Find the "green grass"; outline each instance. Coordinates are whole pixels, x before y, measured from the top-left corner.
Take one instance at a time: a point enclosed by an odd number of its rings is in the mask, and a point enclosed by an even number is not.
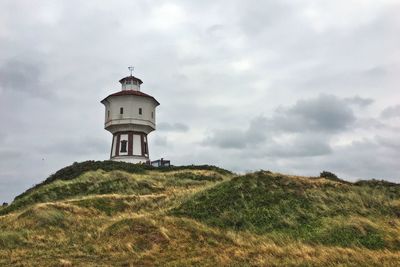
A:
[[[370,221],[364,219],[364,220],[349,221],[348,218],[343,218],[339,220],[324,221],[329,223],[323,227],[321,232],[313,236],[314,240],[325,245],[334,245],[341,246],[345,247],[351,245],[363,246],[370,249],[381,249],[386,247],[385,240],[383,239],[383,235],[377,226],[373,225]],[[394,246],[395,249],[399,249],[400,247]]]
[[[141,195],[154,193],[163,191],[165,189],[150,181],[136,178],[136,177],[121,171],[113,171],[109,173],[102,171],[97,171],[95,172],[87,172],[78,177],[73,180],[58,180],[40,187],[21,197],[15,199],[15,201],[1,211],[3,214],[31,204],[62,200],[82,196],[114,193],[135,194]]]
[[[386,247],[400,249],[398,237],[394,241],[390,238],[395,232],[385,233],[374,226],[373,222],[388,219],[397,220],[399,212],[399,204],[393,200],[399,200],[400,196],[394,189],[391,195],[381,187],[354,185],[346,183],[326,181],[322,182],[295,178],[263,172],[258,172],[253,174],[237,177],[197,194],[191,199],[170,211],[172,215],[188,217],[205,222],[210,225],[233,230],[247,230],[259,234],[266,234],[278,236],[284,235],[303,242],[346,247],[351,246],[362,246],[372,249],[378,249]],[[348,223],[349,218],[360,217],[366,220]],[[330,219],[327,224],[326,218]]]
[[[124,163],[123,164],[133,165],[121,171],[121,170],[104,171],[102,168],[95,171],[87,171],[72,179],[63,177],[68,173],[72,171],[62,171],[59,179],[51,178],[52,182],[46,182],[29,190],[15,198],[15,199],[9,206],[5,207],[0,210],[0,215],[5,214],[32,204],[39,203],[63,200],[89,195],[116,194],[125,194],[144,195],[164,192],[167,187],[182,187],[203,186],[207,183],[221,181],[225,175],[230,175],[230,172],[215,167],[209,166],[189,167],[188,170],[194,169],[191,171],[181,171],[182,167],[171,167],[158,170],[159,176],[150,175],[154,168],[144,165],[139,165]],[[113,169],[120,165],[114,163],[104,162],[105,166],[112,166]],[[87,163],[82,163],[84,167],[79,168],[77,170],[86,169]],[[100,165],[96,163],[91,167],[96,168]],[[200,171],[205,173],[195,173]],[[75,174],[78,172],[74,172],[70,175]]]
[[[214,182],[223,180],[222,175],[218,174],[219,173],[207,174],[199,174],[194,172],[186,171],[184,172],[179,172],[173,175],[174,180],[179,180],[184,179],[188,180],[201,181],[214,181]]]
[[[143,174],[147,171],[154,170],[161,172],[167,172],[185,170],[206,170],[213,171],[219,173],[223,175],[228,175],[232,173],[227,170],[222,169],[215,166],[205,165],[175,166],[156,168],[148,165],[138,164],[134,164],[122,162],[114,161],[85,161],[79,163],[75,162],[71,165],[63,168],[59,170],[55,173],[51,175],[41,183],[32,187],[23,193],[19,195],[15,198],[16,200],[23,197],[28,194],[29,194],[44,185],[49,184],[57,180],[70,180],[74,179],[78,177],[86,172],[99,170],[103,170],[108,172],[117,170],[122,171],[129,173]]]

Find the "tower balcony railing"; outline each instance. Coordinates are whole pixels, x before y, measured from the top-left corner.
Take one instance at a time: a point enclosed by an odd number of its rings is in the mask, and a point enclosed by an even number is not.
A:
[[[150,120],[147,120],[135,118],[124,118],[122,119],[111,119],[105,122],[105,123],[104,127],[106,128],[113,125],[118,125],[131,124],[142,125],[151,126],[154,130],[156,126],[154,122]]]

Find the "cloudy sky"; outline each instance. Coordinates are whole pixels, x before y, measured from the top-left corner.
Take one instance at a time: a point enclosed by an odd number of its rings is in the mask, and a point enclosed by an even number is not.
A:
[[[152,95],[161,103],[157,111],[158,129],[149,135],[151,159],[168,158],[175,164],[213,164],[238,172],[263,169],[301,175],[318,175],[321,170],[329,170],[348,180],[376,178],[400,182],[400,1],[353,0],[325,1],[321,0],[261,1],[151,1],[60,1],[2,0],[0,7],[0,201],[11,201],[15,196],[59,169],[76,161],[108,159],[112,135],[103,129],[104,108],[99,101],[109,94],[120,90],[119,79],[129,74],[127,66],[135,65],[134,75],[143,80],[142,91]]]

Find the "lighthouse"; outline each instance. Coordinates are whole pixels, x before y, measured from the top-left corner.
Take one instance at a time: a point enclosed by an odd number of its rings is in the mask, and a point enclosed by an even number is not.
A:
[[[112,139],[110,157],[111,160],[121,161],[133,163],[145,163],[149,161],[148,134],[156,129],[156,107],[160,104],[154,97],[145,93],[141,92],[141,88],[142,80],[132,75],[133,68],[129,66],[130,75],[121,79],[121,91],[109,95],[101,101],[105,108],[105,121],[104,128],[113,135]]]

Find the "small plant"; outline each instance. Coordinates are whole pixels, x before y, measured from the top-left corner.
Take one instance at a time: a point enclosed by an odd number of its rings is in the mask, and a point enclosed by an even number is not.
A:
[[[337,175],[334,174],[334,173],[327,171],[323,171],[320,173],[320,177],[322,178],[333,179],[335,180],[338,179]]]
[[[338,182],[343,184],[347,184],[350,185],[351,183],[347,181],[343,180],[339,178],[338,177],[337,175],[331,172],[327,171],[322,171],[320,174],[320,178],[324,178],[332,181]]]

